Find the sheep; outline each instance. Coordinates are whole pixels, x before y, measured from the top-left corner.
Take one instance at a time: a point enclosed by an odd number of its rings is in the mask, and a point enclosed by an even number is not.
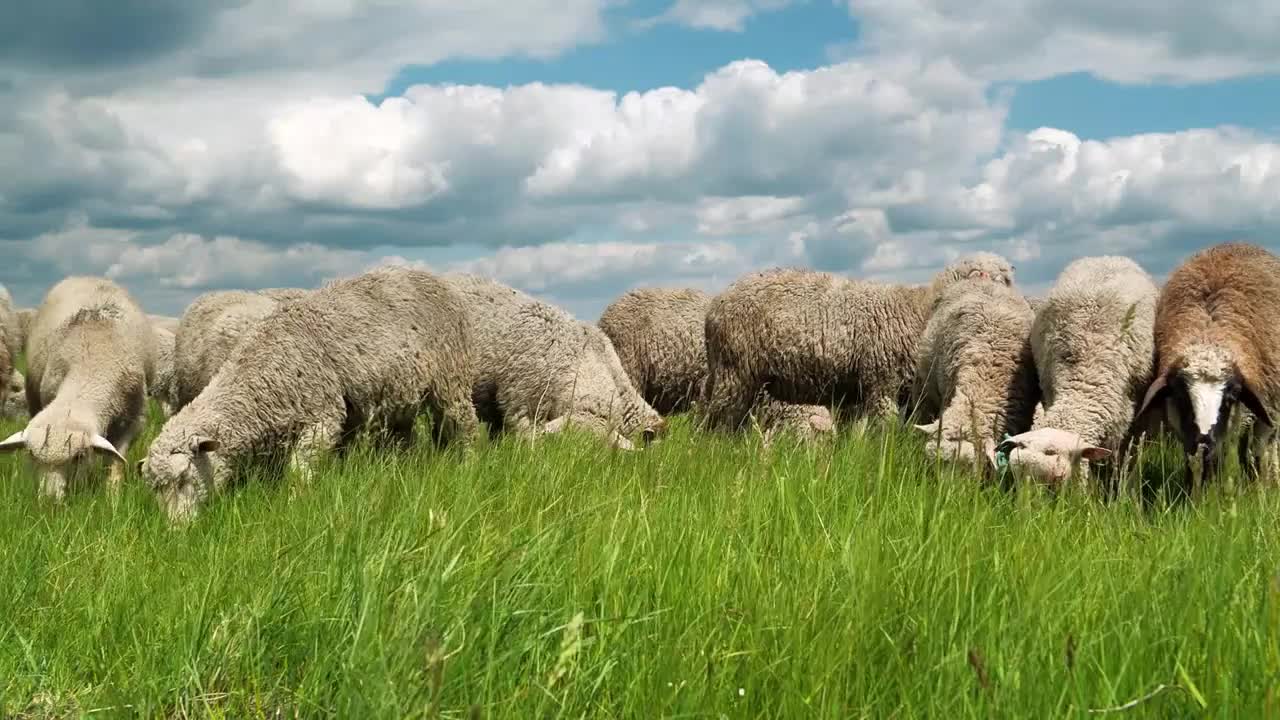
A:
[[[706,312],[712,298],[707,293],[691,288],[641,288],[627,292],[606,308],[597,324],[611,341],[627,374],[640,394],[659,414],[666,416],[690,410],[703,395],[708,371],[704,328]],[[834,431],[829,409],[821,405],[795,406],[775,400],[762,391],[753,407],[753,414],[769,438],[781,430],[794,430],[804,441]]]
[[[25,379],[22,373],[15,369],[11,374],[8,382],[5,387],[6,392],[3,403],[0,407],[0,419],[11,420],[25,420],[29,418],[26,402],[25,391]]]
[[[762,386],[777,400],[805,404],[839,403],[854,414],[895,417],[909,390],[915,369],[918,341],[943,288],[962,279],[984,279],[1007,286],[1013,285],[1014,268],[1007,260],[991,253],[976,253],[953,262],[935,275],[930,285],[902,286],[855,280],[825,272],[780,268],[754,272],[739,279],[712,300],[706,315],[705,328],[709,368],[707,426],[731,432],[740,428]]]
[[[172,412],[176,412],[189,403],[207,386],[221,365],[230,355],[244,335],[278,307],[287,295],[275,290],[256,292],[252,291],[230,290],[209,292],[199,296],[188,306],[181,319],[174,341],[174,368],[171,393]]]
[[[175,365],[174,353],[176,338],[174,332],[168,329],[168,322],[162,325],[153,324],[153,330],[156,346],[156,369],[154,382],[149,386],[149,395],[157,401],[165,417],[172,415],[174,403],[174,385]]]
[[[70,480],[92,453],[102,454],[112,460],[107,483],[112,495],[118,495],[124,476],[125,452],[142,424],[148,386],[154,379],[155,341],[148,319],[128,291],[106,278],[73,276],[60,281],[48,291],[33,320],[26,343],[28,371],[24,382],[30,418],[25,428],[0,442],[0,451],[28,450],[41,470],[41,495],[56,502],[63,501]]]
[[[353,277],[332,281],[296,300],[282,303],[247,332],[202,392],[165,423],[140,466],[143,477],[172,523],[194,520],[213,492],[222,490],[240,463],[259,453],[289,452],[289,468],[306,483],[312,477],[314,460],[327,451],[345,449],[356,430],[377,430],[378,440],[407,446],[412,442],[415,418],[426,408],[435,415],[434,438],[441,443],[455,443],[469,455],[479,428],[470,394],[476,373],[470,329],[462,298],[434,274],[406,267],[382,266]]]
[[[1038,397],[1035,371],[1030,344],[1030,333],[1035,315],[1026,299],[1015,289],[1001,283],[965,279],[949,285],[939,294],[939,301],[921,336],[911,399],[921,419],[936,418],[931,422],[914,426],[932,437],[925,450],[929,456],[974,463],[983,457],[994,458],[997,437],[1029,428]]]
[[[14,307],[11,295],[5,286],[0,285],[0,379],[8,379],[16,370],[18,358],[22,351],[24,334],[19,316]],[[10,390],[9,383],[0,385],[0,406],[4,405]]]
[[[1237,449],[1247,476],[1256,479],[1265,461],[1268,476],[1276,473],[1272,415],[1280,408],[1280,337],[1273,328],[1280,311],[1280,258],[1257,245],[1229,241],[1197,252],[1176,268],[1167,279],[1156,304],[1154,335],[1156,369],[1138,411],[1140,417],[1163,406],[1186,454],[1193,486],[1212,480],[1215,473],[1218,447],[1238,404],[1252,413],[1254,422]]]
[[[999,443],[998,452],[1003,453],[1014,476],[1026,475],[1052,487],[1058,487],[1078,469],[1080,478],[1088,478],[1089,462],[1125,453],[1133,437],[1135,411],[1153,373],[1155,309],[1158,289],[1149,274],[1130,258],[1116,256],[1079,258],[1066,266],[1045,299],[1032,328],[1031,342],[1043,405],[1029,432],[1014,435]]]
[[[610,340],[598,327],[579,321],[565,311],[494,280],[459,271],[443,276],[466,299],[478,350],[478,376],[472,399],[494,437],[506,429],[521,433],[556,432],[569,424],[581,426],[621,449],[634,449],[631,437],[640,432],[647,443],[665,432],[666,421],[640,396],[624,370]]]

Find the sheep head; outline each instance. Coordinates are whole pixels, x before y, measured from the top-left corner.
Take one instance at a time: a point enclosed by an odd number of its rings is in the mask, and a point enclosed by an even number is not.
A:
[[[1008,467],[1015,477],[1028,477],[1052,487],[1058,487],[1068,480],[1076,469],[1086,473],[1088,461],[1105,459],[1113,454],[1109,449],[1085,443],[1077,433],[1051,428],[1041,428],[1008,437],[997,446],[996,453],[1007,458]]]
[[[139,463],[139,472],[172,522],[178,523],[194,519],[216,481],[212,454],[219,450],[219,442],[211,438],[167,426],[149,447],[147,457]]]
[[[1141,418],[1158,406],[1168,405],[1176,419],[1175,425],[1185,452],[1190,456],[1201,454],[1206,465],[1212,461],[1236,405],[1242,404],[1252,412],[1259,422],[1272,425],[1270,415],[1261,399],[1260,386],[1224,346],[1201,342],[1190,347],[1169,363],[1166,370],[1149,385],[1137,414]]]

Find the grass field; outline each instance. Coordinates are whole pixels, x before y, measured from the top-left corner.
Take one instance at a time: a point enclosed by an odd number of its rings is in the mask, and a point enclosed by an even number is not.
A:
[[[1095,500],[983,488],[963,470],[921,460],[919,440],[879,430],[811,448],[706,437],[677,422],[670,438],[642,453],[615,453],[575,435],[484,447],[470,460],[428,449],[382,457],[363,449],[325,463],[313,486],[255,482],[210,504],[209,512],[187,529],[171,530],[134,474],[118,504],[99,491],[79,493],[58,511],[36,501],[34,480],[20,456],[0,459],[0,709],[2,717],[709,717],[1086,717],[1172,685],[1122,717],[1274,717],[1280,680],[1279,493],[1255,489],[1210,493],[1196,505]],[[1176,452],[1146,460],[1150,478],[1174,472]],[[149,435],[129,453],[139,459]]]

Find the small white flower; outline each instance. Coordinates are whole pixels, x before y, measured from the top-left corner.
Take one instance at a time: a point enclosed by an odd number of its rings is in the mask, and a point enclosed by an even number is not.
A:
[[[745,689],[740,687],[738,690],[738,695],[741,697],[745,696]]]

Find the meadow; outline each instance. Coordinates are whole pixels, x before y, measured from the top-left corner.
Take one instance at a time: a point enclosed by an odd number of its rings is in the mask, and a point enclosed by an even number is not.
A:
[[[909,717],[1275,717],[1280,679],[1279,491],[1263,488],[1215,488],[1191,504],[1158,492],[1148,503],[1131,493],[1111,502],[1026,488],[1011,492],[981,482],[967,468],[927,462],[918,437],[879,427],[812,446],[707,436],[678,420],[668,438],[640,453],[612,452],[580,434],[486,444],[471,458],[423,447],[400,454],[377,453],[361,442],[346,457],[326,459],[311,486],[256,480],[215,500],[191,526],[171,530],[133,468],[161,420],[153,408],[147,435],[133,445],[128,486],[116,502],[99,488],[76,493],[60,510],[44,505],[22,455],[0,457],[0,717],[696,718]],[[1178,469],[1178,452],[1154,447],[1143,457],[1142,476],[1157,486]]]

